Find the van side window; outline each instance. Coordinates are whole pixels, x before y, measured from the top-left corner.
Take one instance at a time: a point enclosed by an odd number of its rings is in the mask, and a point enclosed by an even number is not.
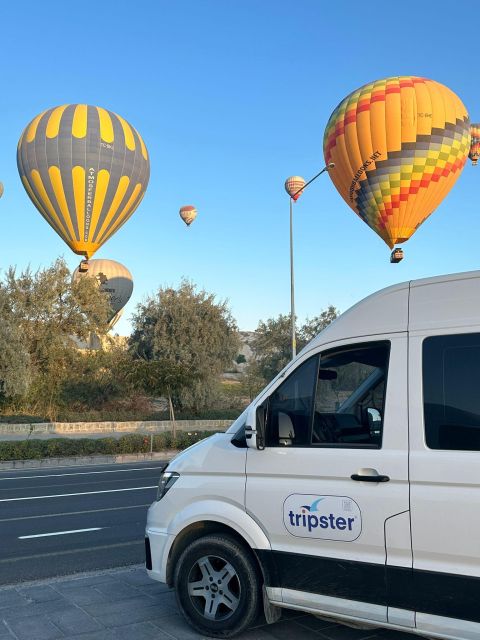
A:
[[[322,353],[320,361],[312,435],[312,445],[323,446],[380,448],[382,439],[383,419],[385,408],[385,396],[390,347],[388,342],[374,342],[365,344],[358,344],[343,348]]]
[[[267,414],[266,439],[266,446],[304,446],[310,444],[310,438],[315,388],[318,366],[318,356],[314,356],[298,367],[272,394],[269,399]]]
[[[431,449],[480,451],[480,333],[427,337],[423,343],[423,389],[426,445]]]

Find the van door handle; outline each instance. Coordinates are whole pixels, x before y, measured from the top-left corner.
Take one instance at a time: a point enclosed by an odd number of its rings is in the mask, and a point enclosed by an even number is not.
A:
[[[373,482],[377,483],[382,482],[386,482],[390,480],[389,476],[379,474],[375,469],[371,468],[362,468],[355,474],[351,474],[351,479],[355,481],[369,482]]]

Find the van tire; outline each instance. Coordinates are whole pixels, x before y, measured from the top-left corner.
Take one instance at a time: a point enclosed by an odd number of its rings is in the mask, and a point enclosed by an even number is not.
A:
[[[253,624],[261,609],[261,581],[258,566],[252,553],[232,536],[213,534],[198,539],[187,546],[176,563],[174,574],[174,584],[178,605],[190,625],[203,634],[211,637],[230,638],[240,633]]]

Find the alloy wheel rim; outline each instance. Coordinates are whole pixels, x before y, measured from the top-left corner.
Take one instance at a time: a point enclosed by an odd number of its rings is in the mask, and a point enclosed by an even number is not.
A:
[[[198,559],[191,568],[188,578],[188,594],[191,602],[197,612],[209,621],[222,621],[231,617],[238,608],[240,602],[241,588],[239,576],[230,562],[218,556],[207,555]]]

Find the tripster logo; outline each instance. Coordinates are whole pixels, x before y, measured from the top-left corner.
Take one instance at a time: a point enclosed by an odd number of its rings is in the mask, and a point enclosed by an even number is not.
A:
[[[357,504],[352,498],[345,496],[325,496],[298,494],[292,494],[285,499],[283,514],[284,524],[288,532],[294,536],[334,540],[349,542],[358,538],[361,532],[361,513]]]

